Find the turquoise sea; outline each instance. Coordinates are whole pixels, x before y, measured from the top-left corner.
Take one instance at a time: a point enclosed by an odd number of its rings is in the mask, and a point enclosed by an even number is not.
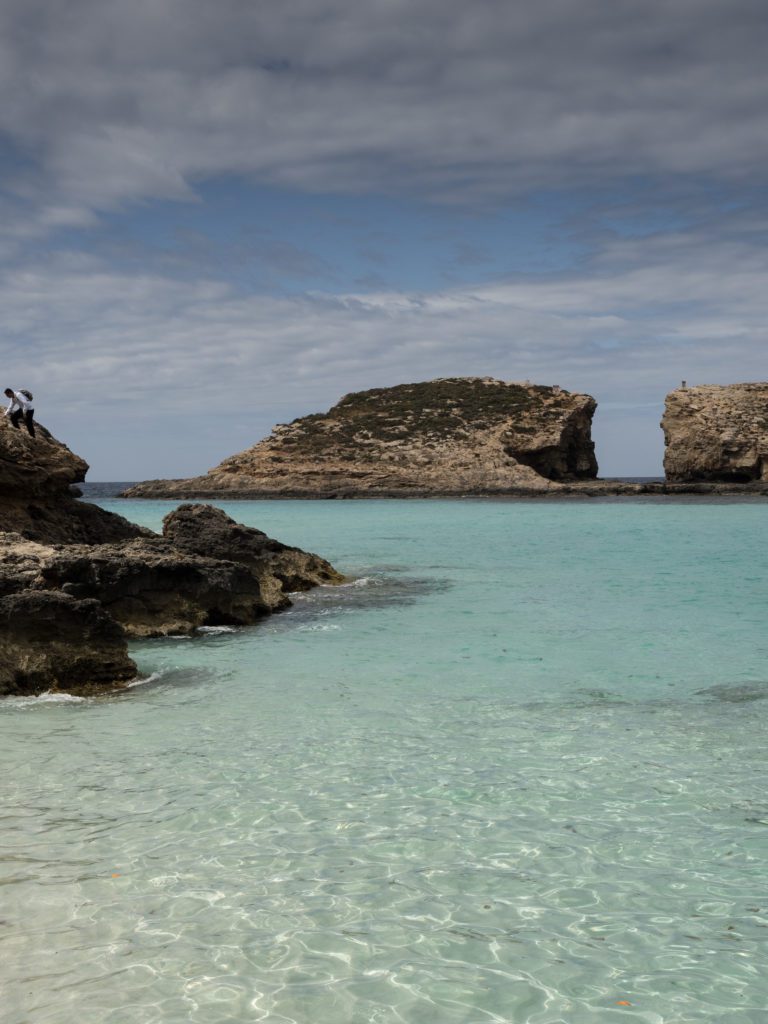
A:
[[[0,968],[3,1024],[559,1024],[766,1024],[768,1000],[768,629],[768,503],[734,501],[461,501],[242,502],[222,505],[233,517],[330,558],[351,582],[299,596],[293,609],[250,628],[134,644],[133,652],[148,681],[114,697],[16,699],[0,704],[2,813]],[[157,529],[171,503],[114,501],[102,504]]]

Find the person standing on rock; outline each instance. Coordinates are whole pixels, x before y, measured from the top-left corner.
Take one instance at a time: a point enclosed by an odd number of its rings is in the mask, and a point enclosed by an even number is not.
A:
[[[33,398],[32,393],[24,389],[16,391],[6,387],[4,394],[11,400],[5,413],[6,417],[10,415],[11,425],[20,430],[19,422],[23,416],[28,433],[34,438],[36,435],[33,420],[34,415]]]

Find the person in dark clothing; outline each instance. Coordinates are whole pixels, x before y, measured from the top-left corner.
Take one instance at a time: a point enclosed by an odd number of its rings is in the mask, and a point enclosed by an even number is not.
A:
[[[36,435],[33,421],[34,413],[31,393],[23,389],[16,391],[6,387],[4,394],[10,399],[10,403],[5,413],[5,417],[10,416],[11,423],[15,428],[20,429],[19,422],[23,418],[28,432],[34,439]]]

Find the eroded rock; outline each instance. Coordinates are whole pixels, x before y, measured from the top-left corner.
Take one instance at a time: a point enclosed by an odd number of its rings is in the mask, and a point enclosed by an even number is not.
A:
[[[200,507],[172,518],[164,537],[74,497],[74,485],[84,478],[88,465],[38,424],[36,439],[0,421],[0,695],[60,690],[75,693],[95,693],[124,685],[137,671],[127,652],[127,637],[146,637],[191,632],[202,625],[249,624],[263,616],[291,605],[288,592],[342,579],[325,560],[282,544],[236,523],[217,510]]]
[[[114,545],[67,545],[53,552],[40,569],[41,586],[59,590],[78,598],[97,598],[109,614],[134,638],[189,633],[200,626],[225,624],[244,625],[291,603],[283,595],[277,603],[265,596],[259,578],[242,565],[183,552],[160,538],[143,538]]]

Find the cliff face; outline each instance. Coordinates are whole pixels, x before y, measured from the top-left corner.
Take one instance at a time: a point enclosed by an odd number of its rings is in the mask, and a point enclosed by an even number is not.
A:
[[[727,386],[706,385],[678,389],[668,394],[661,426],[664,430],[666,449],[664,463],[666,477],[669,482],[696,482],[749,483],[755,481],[768,481],[768,383],[747,383]]]
[[[489,378],[452,378],[351,393],[326,413],[310,415],[275,428],[269,438],[219,464],[205,476],[185,481],[152,481],[128,490],[125,496],[234,496],[279,495],[316,496],[498,493],[518,489],[538,491],[557,488],[558,482],[595,478],[597,471],[590,426],[596,403],[589,395],[570,394],[558,388],[505,382]]]

